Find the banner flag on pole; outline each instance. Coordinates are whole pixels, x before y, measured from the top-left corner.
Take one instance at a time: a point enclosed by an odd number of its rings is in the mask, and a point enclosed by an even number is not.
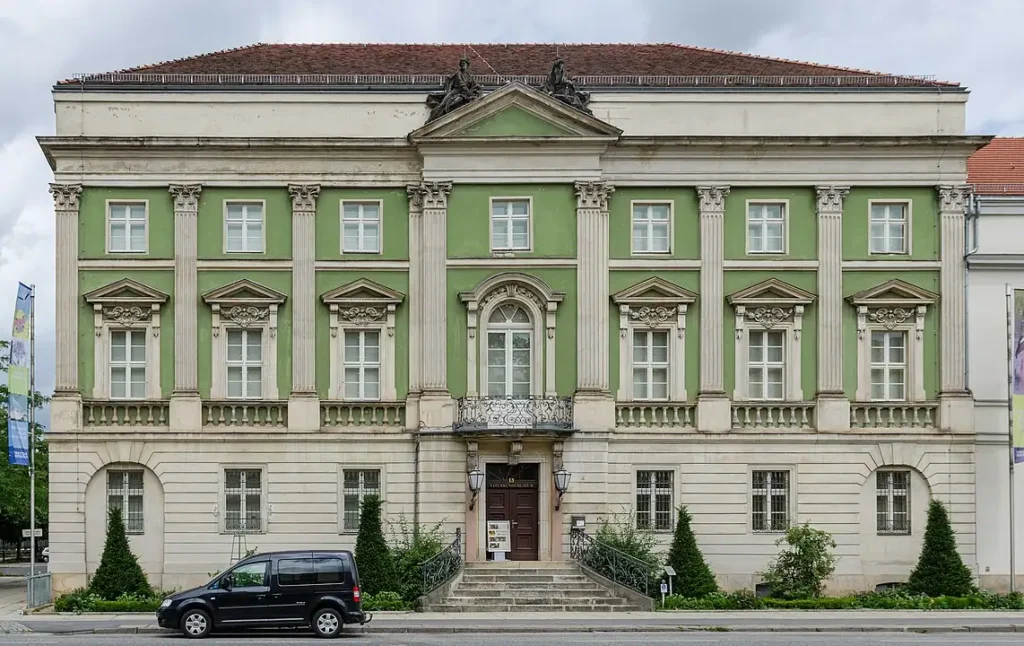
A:
[[[1011,395],[1012,426],[1013,434],[1013,455],[1014,463],[1024,462],[1024,289],[1013,289],[1013,316],[1012,357],[1013,391]]]
[[[26,285],[19,283],[14,316],[12,339],[10,345],[10,356],[8,376],[9,403],[8,420],[8,436],[9,464],[29,467],[30,459],[29,404],[31,318],[32,299],[31,289]]]

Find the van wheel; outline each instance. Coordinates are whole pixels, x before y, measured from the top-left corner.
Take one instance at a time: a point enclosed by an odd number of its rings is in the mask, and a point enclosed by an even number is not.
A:
[[[183,633],[187,638],[196,639],[204,638],[208,636],[212,627],[210,617],[205,611],[198,609],[193,609],[188,611],[182,616],[181,623],[181,629]]]
[[[317,636],[323,638],[335,638],[339,636],[342,630],[343,620],[341,614],[335,608],[323,608],[316,612],[313,618],[312,627]]]

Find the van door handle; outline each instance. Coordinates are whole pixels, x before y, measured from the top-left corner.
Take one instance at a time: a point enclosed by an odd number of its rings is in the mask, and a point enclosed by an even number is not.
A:
[[[284,595],[281,593],[275,593],[277,594],[273,594],[272,597],[274,599],[278,599],[282,597]]]

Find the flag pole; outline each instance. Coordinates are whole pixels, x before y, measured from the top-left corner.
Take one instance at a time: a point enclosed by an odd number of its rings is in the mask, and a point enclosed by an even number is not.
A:
[[[1009,453],[1009,556],[1010,566],[1009,589],[1011,593],[1016,590],[1015,581],[1016,566],[1015,559],[1015,503],[1014,478],[1016,454],[1014,439],[1014,398],[1015,364],[1014,359],[1016,328],[1015,324],[1014,291],[1007,282],[1006,287],[1007,338],[1008,360],[1007,382],[1008,388],[1008,403],[1007,407],[1008,417]]]

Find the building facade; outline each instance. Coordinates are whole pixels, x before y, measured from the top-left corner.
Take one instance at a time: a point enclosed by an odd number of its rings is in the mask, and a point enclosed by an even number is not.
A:
[[[468,560],[486,560],[485,521],[512,519],[511,559],[568,559],[569,523],[634,522],[669,542],[678,505],[688,505],[703,550],[725,588],[754,587],[786,526],[808,522],[835,535],[840,557],[832,588],[853,591],[904,579],[918,556],[929,497],[948,503],[964,560],[978,571],[974,402],[966,383],[964,235],[967,157],[989,139],[964,135],[965,89],[957,85],[672,46],[275,46],[266,45],[65,82],[54,87],[57,134],[39,141],[53,168],[57,234],[57,381],[50,434],[50,566],[57,591],[83,585],[98,563],[108,505],[124,510],[133,548],[156,586],[182,588],[223,567],[240,544],[261,550],[354,545],[361,497],[380,494],[389,520],[462,530]],[[572,474],[564,496],[552,484],[559,467]],[[466,483],[474,468],[486,475],[478,495]],[[454,71],[464,50],[478,76]]]

